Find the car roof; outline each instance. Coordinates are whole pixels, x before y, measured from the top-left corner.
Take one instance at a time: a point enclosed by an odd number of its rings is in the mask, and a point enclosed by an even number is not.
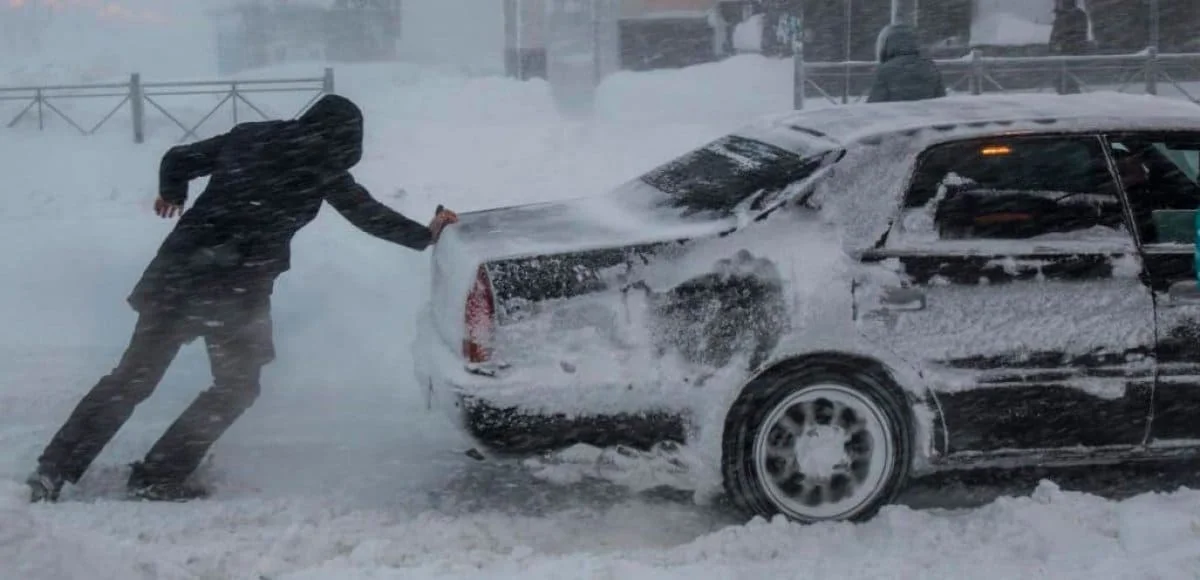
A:
[[[1008,132],[1060,130],[1077,131],[1100,130],[1191,129],[1200,131],[1200,106],[1187,99],[1111,92],[1063,95],[1051,94],[1000,94],[955,96],[917,101],[831,106],[773,116],[747,128],[747,135],[775,135],[774,141],[793,141],[805,138],[810,144],[821,143],[843,145],[900,134],[907,136],[927,130],[950,134],[962,129],[975,135],[999,134]],[[783,137],[782,132],[793,132],[791,138]]]

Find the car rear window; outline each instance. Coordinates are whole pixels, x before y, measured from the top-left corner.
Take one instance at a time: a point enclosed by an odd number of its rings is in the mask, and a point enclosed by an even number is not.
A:
[[[818,168],[821,162],[821,155],[804,156],[764,142],[731,134],[654,169],[641,177],[643,181],[667,195],[662,205],[683,209],[686,213],[709,212],[727,215],[750,196],[765,189],[778,189],[805,178]]]

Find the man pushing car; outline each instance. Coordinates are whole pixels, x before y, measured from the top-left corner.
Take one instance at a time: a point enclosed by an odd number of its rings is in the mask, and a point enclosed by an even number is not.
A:
[[[225,134],[169,149],[161,161],[155,212],[163,219],[181,215],[127,300],[139,315],[124,357],[83,398],[40,456],[37,469],[28,479],[32,501],[56,501],[65,482],[76,483],[141,402],[151,395],[183,345],[203,337],[213,373],[213,386],[201,393],[138,463],[133,464],[127,487],[132,497],[177,501],[206,496],[206,491],[187,482],[211,446],[259,396],[261,369],[275,358],[270,302],[275,280],[290,267],[290,243],[297,232],[314,219],[326,201],[357,228],[376,237],[419,251],[436,242],[444,226],[457,221],[457,215],[440,207],[427,227],[379,203],[348,171],[362,159],[363,115],[351,100],[328,94],[296,120],[241,123]],[[187,212],[183,212],[190,180],[210,175],[208,186]]]

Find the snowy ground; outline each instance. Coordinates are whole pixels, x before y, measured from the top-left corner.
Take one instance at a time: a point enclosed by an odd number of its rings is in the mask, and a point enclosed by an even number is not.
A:
[[[1200,567],[1200,492],[1172,489],[1189,474],[1142,476],[1144,485],[1167,490],[1117,501],[1042,484],[1031,494],[949,511],[942,483],[931,483],[911,494],[914,507],[892,506],[869,524],[800,527],[779,522],[742,523],[719,506],[697,505],[671,494],[635,495],[600,481],[551,486],[517,466],[479,464],[462,455],[463,443],[439,418],[426,416],[411,378],[408,345],[416,307],[426,297],[428,257],[370,239],[328,210],[297,238],[293,270],[280,281],[275,302],[279,359],[267,371],[263,397],[219,443],[203,475],[217,486],[215,499],[187,505],[147,505],[117,501],[126,463],[137,458],[209,378],[200,346],[188,347],[153,398],[142,406],[84,480],[61,504],[28,506],[20,480],[80,395],[116,361],[134,321],[123,297],[171,225],[150,214],[158,157],[175,135],[134,147],[123,130],[88,137],[24,129],[0,132],[0,171],[7,187],[0,199],[0,280],[0,446],[0,580],[99,579],[172,579],[597,578],[1197,578]],[[605,87],[594,120],[560,119],[543,84],[418,74],[409,68],[353,69],[339,75],[339,89],[362,102],[368,117],[368,154],[355,175],[384,201],[423,220],[439,202],[457,210],[596,193],[762,113],[790,107],[788,64],[743,57],[714,67],[619,77]],[[1119,475],[1098,487],[1128,495],[1134,483]],[[1041,475],[992,492],[1029,491]],[[964,505],[978,499],[960,492]]]

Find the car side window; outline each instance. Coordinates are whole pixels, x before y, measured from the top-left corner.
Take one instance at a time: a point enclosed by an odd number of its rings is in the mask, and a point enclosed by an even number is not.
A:
[[[1117,186],[1107,162],[1103,142],[1096,136],[1062,136],[1057,135],[973,139],[933,146],[919,157],[905,200],[898,234],[908,241],[972,240],[1054,240],[1129,239]]]
[[[1195,236],[1194,212],[1200,205],[1200,132],[1180,132],[1153,134],[1141,132],[1113,135],[1109,137],[1111,152],[1119,178],[1129,200],[1138,234],[1144,244],[1178,244],[1193,245]]]

